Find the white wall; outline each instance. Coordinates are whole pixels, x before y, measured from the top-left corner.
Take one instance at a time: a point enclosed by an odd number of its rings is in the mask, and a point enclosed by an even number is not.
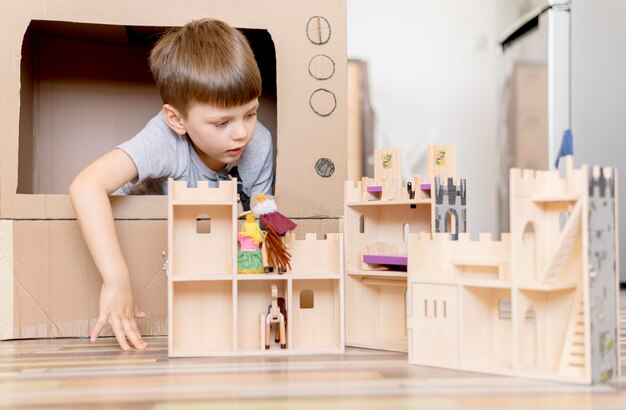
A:
[[[497,120],[495,66],[497,54],[495,24],[495,0],[448,0],[348,0],[348,57],[366,60],[369,66],[371,102],[376,116],[375,147],[399,147],[403,150],[405,178],[417,173],[425,174],[424,153],[427,145],[433,143],[457,143],[457,174],[467,178],[469,202],[468,221],[471,233],[494,232],[496,227],[495,148]]]
[[[624,185],[626,170],[626,117],[625,113],[626,101],[626,28],[626,2],[622,0],[575,0],[572,7],[572,129],[574,140],[574,155],[576,164],[594,164],[606,166],[614,166],[618,168],[619,202],[619,252],[622,259],[626,252],[626,189]],[[623,258],[620,266],[621,282],[626,284],[626,265]]]
[[[495,153],[497,117],[495,66],[497,53],[495,13],[497,0],[387,0],[347,0],[348,57],[366,60],[369,66],[371,101],[376,116],[375,147],[398,147],[403,150],[404,166],[404,177],[426,173],[424,157],[426,145],[433,143],[455,143],[457,147],[457,175],[467,178],[468,194],[468,220],[470,231],[475,235],[479,232],[495,232],[496,226]]]

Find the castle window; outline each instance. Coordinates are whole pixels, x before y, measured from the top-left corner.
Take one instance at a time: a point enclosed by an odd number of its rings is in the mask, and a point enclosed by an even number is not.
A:
[[[410,232],[409,225],[408,223],[404,223],[402,226],[402,234],[403,242],[407,242],[408,241]]]
[[[562,231],[566,225],[568,220],[569,215],[568,214],[566,211],[564,211],[560,213],[560,221],[559,219],[560,225],[560,231]]]
[[[499,300],[498,307],[498,316],[500,320],[511,320],[512,317],[511,312],[511,299],[509,298],[503,298]]]
[[[305,289],[300,292],[300,309],[313,309],[314,307],[314,294],[312,290],[308,289]]]
[[[449,209],[446,214],[446,232],[452,234],[457,234],[457,224],[456,217],[457,219],[456,211],[452,209]]]
[[[359,233],[363,234],[365,231],[365,217],[364,215],[360,215],[359,220]]]
[[[196,217],[196,233],[199,234],[210,234],[211,232],[211,221],[210,217],[206,214],[201,214]]]

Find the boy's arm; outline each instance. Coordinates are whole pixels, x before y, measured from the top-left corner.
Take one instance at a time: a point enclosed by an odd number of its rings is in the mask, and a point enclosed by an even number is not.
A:
[[[103,283],[100,298],[99,318],[91,334],[91,341],[95,341],[106,323],[110,323],[122,349],[129,350],[128,338],[137,349],[144,349],[148,344],[142,339],[134,317],[145,317],[144,313],[134,308],[129,272],[122,253],[117,236],[110,201],[108,195],[129,181],[137,177],[137,169],[132,159],[120,149],[114,149],[89,165],[77,176],[70,186],[70,195],[82,234],[96,266],[102,277]]]

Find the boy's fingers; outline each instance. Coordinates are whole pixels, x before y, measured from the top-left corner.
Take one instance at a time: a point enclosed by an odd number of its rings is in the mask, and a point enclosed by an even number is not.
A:
[[[125,335],[123,327],[119,320],[120,319],[111,319],[111,325],[116,338],[121,348],[126,351],[130,350],[130,346],[126,340],[126,335]]]
[[[133,330],[141,337],[141,333],[138,327],[137,322],[136,320],[131,319],[130,322],[131,325]]]
[[[97,339],[100,333],[108,321],[108,319],[107,315],[100,315],[91,333],[91,342],[95,342]]]
[[[136,324],[133,324],[134,320],[122,319],[123,328],[128,338],[137,349],[142,350],[146,348],[147,344],[143,340],[137,328]]]

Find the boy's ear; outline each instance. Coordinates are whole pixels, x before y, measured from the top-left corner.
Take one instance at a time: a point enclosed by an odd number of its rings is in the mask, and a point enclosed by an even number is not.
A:
[[[184,136],[187,132],[182,117],[177,109],[169,104],[164,104],[162,110],[163,115],[168,125],[173,131],[179,135]]]

